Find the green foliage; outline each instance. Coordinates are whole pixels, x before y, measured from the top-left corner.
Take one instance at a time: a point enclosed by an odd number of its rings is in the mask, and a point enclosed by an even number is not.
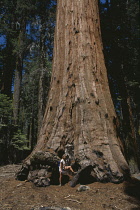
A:
[[[38,126],[39,98],[39,82],[42,71],[44,71],[43,76],[43,103],[46,104],[51,74],[51,65],[53,46],[53,40],[55,21],[55,15],[56,3],[52,0],[44,0],[40,1],[36,0],[1,0],[0,14],[1,16],[1,33],[3,37],[2,50],[0,55],[1,59],[0,82],[0,89],[2,94],[0,96],[0,132],[1,148],[5,148],[5,152],[7,159],[13,147],[15,152],[16,151],[24,149],[29,144],[34,146],[36,143]],[[15,86],[13,83],[14,82],[15,70],[19,67],[22,76],[21,80],[19,104],[17,126],[13,125],[13,119],[12,114],[14,107],[12,107],[12,100],[11,100]]]
[[[17,126],[12,125],[12,100],[10,98],[3,94],[0,94],[0,130],[1,134],[0,143],[6,144],[8,148],[11,145],[18,149],[22,149],[26,148],[25,145],[27,145],[27,139],[24,134],[22,134],[20,130],[16,131],[17,130]]]
[[[4,125],[3,126],[8,124],[11,123],[12,117],[12,101],[8,96],[4,94],[0,94],[0,126]]]
[[[21,130],[17,130],[19,131],[15,132],[13,136],[11,141],[10,146],[13,146],[15,149],[20,150],[30,150],[30,149],[27,145],[29,142],[26,137],[26,135],[22,134]]]
[[[38,97],[39,87],[40,71],[41,73],[40,64],[40,60],[37,56],[36,58],[30,58],[30,60],[26,61],[25,69],[25,73],[23,76],[21,94],[21,102],[20,100],[21,105],[20,109],[19,118],[20,120],[19,125],[24,125],[24,132],[27,133],[30,126],[34,126],[33,127],[34,142],[36,142],[37,137],[38,113],[38,102],[39,104]],[[51,62],[47,61],[47,58],[46,60],[46,68],[43,70],[45,71],[44,74],[43,83],[45,91],[44,92],[44,98],[45,104],[46,104],[48,89],[49,89],[49,85],[51,72]]]

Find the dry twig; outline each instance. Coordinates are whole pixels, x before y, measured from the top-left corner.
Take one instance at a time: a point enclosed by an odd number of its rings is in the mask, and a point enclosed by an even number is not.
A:
[[[66,199],[67,201],[71,201],[76,202],[80,204],[82,203],[76,200],[70,199]]]

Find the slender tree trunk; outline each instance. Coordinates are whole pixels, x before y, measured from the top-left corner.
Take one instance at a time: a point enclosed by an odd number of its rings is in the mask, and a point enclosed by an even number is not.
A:
[[[93,177],[100,181],[123,181],[123,174],[129,169],[122,153],[122,146],[116,132],[116,117],[109,89],[106,70],[104,62],[103,51],[100,29],[100,24],[97,0],[83,0],[77,1],[73,0],[69,1],[65,0],[59,0],[57,11],[57,19],[55,35],[53,70],[49,97],[39,138],[38,143],[32,154],[28,157],[27,161],[38,151],[45,151],[49,148],[58,153],[62,150],[65,151],[70,144],[73,149],[73,158],[77,160],[82,169],[86,168],[89,166],[92,168],[91,173]]]
[[[20,56],[18,56],[17,63],[16,62],[17,66],[16,64],[17,67],[15,71],[14,86],[13,102],[13,112],[14,120],[14,124],[17,124],[18,120],[19,109],[20,97],[21,82],[22,80],[22,57]]]
[[[1,91],[2,94],[6,94],[7,96],[11,97],[12,93],[11,91],[13,76],[14,76],[15,62],[15,58],[12,54],[12,46],[7,37],[7,41],[6,54],[6,59],[4,61],[2,76],[2,80],[1,83],[2,81],[1,88],[0,87]]]
[[[122,79],[120,81],[119,79],[120,90],[123,100],[123,129],[125,133],[125,143],[124,141],[125,146],[125,150],[126,158],[128,162],[130,169],[131,173],[137,173],[139,172],[140,162],[139,155],[139,151],[137,139],[136,133],[134,125],[133,115],[132,108],[131,96],[130,95],[127,86],[126,87],[127,82],[127,78],[124,77],[124,74],[123,76],[123,83],[121,83]]]
[[[18,122],[18,118],[20,102],[20,94],[22,78],[23,61],[23,56],[24,50],[23,45],[25,34],[25,29],[26,25],[25,24],[25,20],[22,20],[22,24],[20,26],[21,28],[19,33],[18,42],[17,44],[19,49],[16,54],[16,67],[15,71],[14,86],[13,103],[13,112],[14,120],[14,124],[17,124]]]
[[[15,24],[12,23],[15,23],[15,15],[13,12],[13,14],[9,20],[8,23],[8,27],[11,32],[6,34],[6,46],[4,51],[3,64],[3,68],[1,82],[2,83],[0,89],[1,89],[1,93],[5,94],[10,97],[12,97],[12,84],[14,76],[14,70],[16,66],[16,64],[15,59],[16,61],[15,55],[13,55],[14,46],[13,45],[12,41],[15,37],[15,32],[13,36],[13,31],[15,31]]]

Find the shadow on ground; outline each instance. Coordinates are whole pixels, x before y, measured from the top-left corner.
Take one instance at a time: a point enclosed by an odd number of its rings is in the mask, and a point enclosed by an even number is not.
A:
[[[131,204],[134,204],[140,206],[140,180],[139,180],[132,178],[132,179],[125,183],[124,186],[124,193],[128,195],[129,196],[130,196],[128,200]],[[133,208],[135,209],[131,209],[133,210],[140,209],[140,208]]]

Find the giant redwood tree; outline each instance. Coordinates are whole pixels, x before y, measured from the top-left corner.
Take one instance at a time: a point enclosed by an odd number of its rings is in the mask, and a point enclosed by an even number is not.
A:
[[[59,0],[57,8],[57,19],[56,26],[54,47],[53,68],[51,84],[48,101],[38,142],[36,147],[30,156],[25,160],[29,165],[36,153],[46,152],[47,155],[51,151],[52,151],[59,155],[60,151],[67,152],[69,147],[69,154],[78,164],[81,169],[80,171],[86,171],[94,178],[99,181],[121,182],[124,178],[124,174],[128,171],[128,166],[124,158],[122,145],[117,133],[117,123],[116,116],[108,85],[107,73],[104,61],[103,50],[100,28],[100,24],[97,0],[83,0],[77,1]]]

